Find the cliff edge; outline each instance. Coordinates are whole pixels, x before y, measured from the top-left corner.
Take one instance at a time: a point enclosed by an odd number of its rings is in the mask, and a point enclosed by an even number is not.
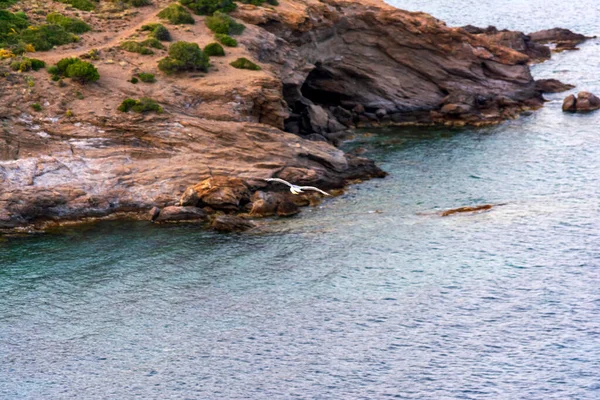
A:
[[[75,219],[175,205],[185,189],[213,175],[240,178],[251,191],[267,188],[264,179],[275,176],[327,188],[341,188],[350,181],[386,175],[370,161],[343,153],[335,145],[340,132],[352,127],[387,124],[410,124],[483,125],[516,117],[521,111],[541,106],[543,100],[528,69],[529,56],[459,28],[451,28],[427,14],[401,11],[376,0],[280,0],[278,5],[239,4],[229,15],[247,27],[236,37],[238,47],[225,47],[225,56],[211,57],[209,70],[167,74],[158,70],[158,62],[169,55],[169,42],[143,53],[126,51],[123,42],[143,42],[150,24],[165,24],[172,42],[197,43],[201,49],[216,39],[205,23],[206,16],[193,15],[193,24],[172,24],[156,15],[171,2],[155,0],[141,7],[123,6],[123,2],[99,2],[93,11],[82,11],[62,3],[23,0],[8,10],[26,14],[31,24],[37,27],[51,11],[83,20],[92,28],[72,43],[24,55],[44,61],[48,67],[67,57],[80,57],[96,66],[101,79],[84,85],[68,78],[52,80],[47,70],[14,71],[9,64],[19,57],[7,57],[0,65],[0,228],[7,229],[49,220]],[[125,112],[117,110],[125,98],[155,100],[162,112]],[[242,57],[254,61],[261,70],[236,69],[230,64]],[[141,73],[155,75],[154,83],[138,82]]]

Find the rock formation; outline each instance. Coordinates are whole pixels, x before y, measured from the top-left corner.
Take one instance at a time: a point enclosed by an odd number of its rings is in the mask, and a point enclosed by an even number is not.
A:
[[[579,92],[575,98],[575,95],[570,95],[563,100],[562,110],[565,112],[588,112],[600,109],[600,98],[591,93],[587,92]]]
[[[52,82],[45,70],[17,73],[0,64],[0,229],[31,225],[41,221],[75,220],[86,217],[101,217],[120,212],[138,212],[157,207],[148,219],[170,220],[217,212],[291,215],[298,211],[288,200],[252,202],[252,192],[268,189],[263,179],[276,176],[302,185],[311,184],[330,189],[344,187],[349,181],[386,175],[371,161],[345,153],[335,147],[348,127],[385,124],[422,124],[477,125],[496,123],[542,104],[541,94],[530,74],[527,55],[504,46],[507,40],[495,42],[460,28],[451,28],[427,14],[397,10],[379,0],[281,0],[277,7],[240,4],[232,16],[247,24],[236,49],[227,48],[225,57],[210,59],[213,66],[207,73],[161,74],[156,64],[167,52],[156,48],[152,56],[121,51],[120,41],[146,38],[141,26],[159,21],[155,14],[170,1],[154,0],[151,5],[130,11],[77,12],[59,2],[17,3],[36,23],[46,12],[58,10],[67,15],[77,14],[96,29],[82,35],[79,42],[35,55],[50,65],[65,57],[85,56],[99,69],[100,81],[83,86],[70,80]],[[173,39],[197,43],[202,47],[215,40],[198,15],[195,24],[184,27],[167,25]],[[118,106],[127,97],[155,99],[165,112],[139,114],[116,111]],[[229,63],[242,55],[262,65],[261,71],[235,70]],[[131,77],[141,72],[155,73],[159,82],[132,84]],[[117,7],[120,2],[102,2],[102,7]]]

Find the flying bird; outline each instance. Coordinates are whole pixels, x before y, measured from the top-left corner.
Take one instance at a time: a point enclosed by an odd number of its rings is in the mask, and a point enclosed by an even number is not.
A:
[[[273,182],[279,182],[289,186],[290,188],[290,192],[296,195],[301,193],[305,190],[308,190],[317,191],[327,196],[331,196],[330,194],[318,188],[311,186],[300,186],[292,184],[282,179],[278,178],[269,178],[271,179],[266,179],[266,181]]]

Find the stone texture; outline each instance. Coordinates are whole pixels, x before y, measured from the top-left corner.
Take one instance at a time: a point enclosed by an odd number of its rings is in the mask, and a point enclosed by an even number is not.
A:
[[[203,220],[203,221],[208,219],[206,212],[200,208],[196,207],[186,206],[185,207],[179,206],[169,206],[162,209],[159,214],[155,221],[158,222],[175,222],[188,221]]]
[[[249,201],[250,193],[246,184],[239,178],[223,176],[216,176],[204,180],[197,184],[186,189],[180,200],[180,205],[184,206],[187,205],[203,207],[208,206],[214,209],[229,210],[238,210],[241,206]]]
[[[246,231],[252,229],[256,227],[256,225],[253,221],[245,219],[239,216],[231,215],[219,215],[214,218],[210,225],[211,228],[216,231],[225,233],[230,232],[241,232]]]
[[[558,93],[566,91],[574,88],[576,86],[572,85],[563,83],[558,80],[554,79],[541,79],[536,81],[536,89],[542,93]]]
[[[579,92],[577,96],[571,95],[564,99],[562,108],[564,112],[589,112],[594,111],[600,109],[600,98],[591,93],[587,92]]]

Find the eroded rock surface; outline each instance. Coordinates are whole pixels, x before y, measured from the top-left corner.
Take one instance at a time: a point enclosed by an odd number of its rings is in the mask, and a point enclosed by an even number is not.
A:
[[[565,112],[589,112],[600,109],[600,98],[591,93],[587,92],[579,92],[576,98],[574,95],[570,95],[563,100],[562,110]]]
[[[195,207],[232,212],[248,211],[289,214],[293,207],[249,203],[254,190],[272,190],[263,179],[276,176],[298,184],[319,186],[326,189],[341,188],[352,180],[386,176],[372,161],[342,152],[331,144],[338,144],[347,128],[366,125],[432,123],[456,125],[495,123],[542,104],[541,95],[528,69],[529,56],[459,28],[450,28],[430,15],[397,10],[379,0],[280,0],[278,7],[241,4],[233,15],[248,26],[238,39],[240,46],[217,61],[207,74],[185,73],[169,76],[157,71],[157,62],[167,51],[144,56],[119,50],[120,41],[141,37],[136,28],[156,20],[155,15],[169,1],[156,0],[111,26],[111,35],[96,30],[82,35],[80,42],[35,55],[50,65],[65,57],[85,55],[92,49],[99,50],[93,61],[101,75],[99,82],[83,86],[67,80],[61,84],[52,82],[44,70],[20,75],[0,66],[0,228],[11,228],[43,221],[103,216],[119,212],[163,209],[156,219],[170,207]],[[116,111],[126,97],[151,97],[165,110],[162,114],[134,114]],[[197,43],[202,47],[215,40],[198,15],[195,24],[183,29],[170,28],[177,39]],[[262,71],[236,70],[228,64],[241,55],[260,63]],[[158,83],[132,85],[128,80],[140,71],[156,73]],[[77,12],[54,2],[44,2],[43,8],[59,6],[69,16]],[[91,13],[81,16],[93,25],[101,20]],[[30,104],[39,103],[43,110],[34,112]]]

